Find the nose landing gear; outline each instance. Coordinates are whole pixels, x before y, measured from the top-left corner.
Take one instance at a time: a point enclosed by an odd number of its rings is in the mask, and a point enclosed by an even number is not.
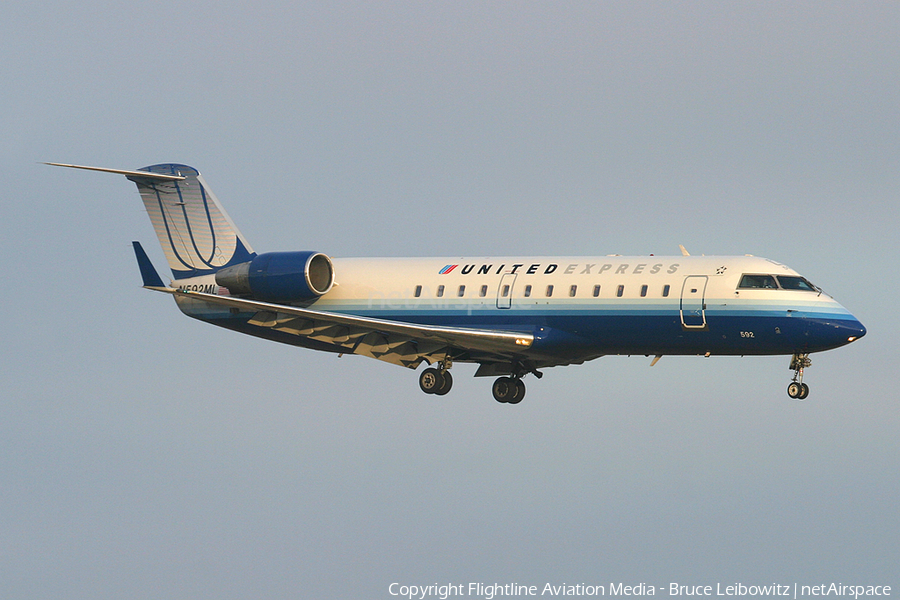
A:
[[[789,368],[794,371],[794,376],[792,381],[787,388],[787,392],[790,397],[795,399],[804,400],[809,396],[809,386],[802,382],[803,376],[803,370],[811,365],[811,360],[808,354],[802,354],[798,353],[793,355]]]

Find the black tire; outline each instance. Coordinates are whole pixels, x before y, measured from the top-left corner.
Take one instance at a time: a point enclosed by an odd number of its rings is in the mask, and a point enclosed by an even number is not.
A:
[[[453,383],[453,379],[449,371],[445,371],[441,374],[443,379],[443,384],[440,389],[432,393],[441,396],[446,395],[450,390]]]
[[[808,385],[804,383],[802,384],[801,385],[801,391],[797,398],[801,400],[805,400],[808,396],[810,390]]]
[[[492,388],[492,393],[495,400],[501,403],[508,403],[515,393],[516,391],[516,385],[514,380],[509,377],[501,377],[494,381]]]
[[[791,382],[787,389],[788,396],[795,399],[799,398],[802,391],[802,384],[795,382]]]
[[[524,382],[520,379],[514,379],[515,387],[515,393],[513,398],[509,399],[507,403],[513,404],[517,404],[521,402],[525,395],[526,389]]]
[[[443,375],[436,368],[426,368],[421,374],[419,380],[420,389],[427,394],[434,394],[443,388],[445,384]]]

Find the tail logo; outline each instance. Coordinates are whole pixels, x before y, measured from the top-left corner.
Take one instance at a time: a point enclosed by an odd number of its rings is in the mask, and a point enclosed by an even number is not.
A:
[[[136,181],[143,201],[172,271],[176,278],[190,277],[213,272],[234,262],[241,262],[251,259],[250,253],[241,241],[236,231],[214,196],[207,188],[196,170],[183,165],[157,165],[144,170],[176,174],[186,177],[180,181]]]

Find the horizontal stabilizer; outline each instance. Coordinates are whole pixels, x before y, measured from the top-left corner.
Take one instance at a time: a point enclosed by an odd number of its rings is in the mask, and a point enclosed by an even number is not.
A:
[[[124,175],[129,178],[134,179],[164,181],[181,181],[187,178],[184,176],[163,174],[144,171],[127,170],[69,164],[47,162],[46,165],[80,169]]]
[[[162,280],[149,259],[140,242],[134,241],[132,243],[142,278],[143,283],[143,287],[150,288],[164,288],[166,287]]]

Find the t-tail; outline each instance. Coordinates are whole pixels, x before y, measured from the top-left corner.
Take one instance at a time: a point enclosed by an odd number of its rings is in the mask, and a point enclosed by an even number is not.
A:
[[[121,174],[136,184],[175,281],[215,274],[220,269],[252,260],[256,255],[231,220],[196,169],[182,164],[157,164],[134,171],[55,163],[47,164]]]

